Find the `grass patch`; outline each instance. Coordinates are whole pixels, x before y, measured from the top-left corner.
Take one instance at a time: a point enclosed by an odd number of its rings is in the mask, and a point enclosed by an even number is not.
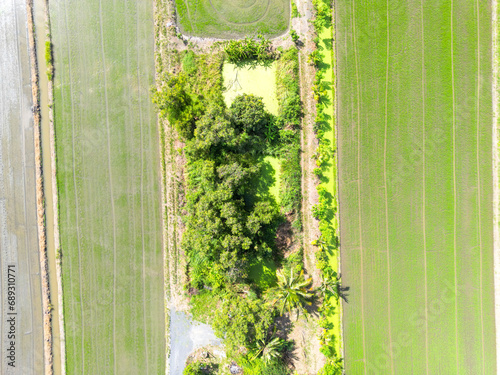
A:
[[[275,37],[285,33],[288,28],[290,16],[290,0],[284,0],[175,0],[177,12],[177,21],[183,34],[194,36],[222,38],[228,39],[249,36],[263,35],[267,37]]]

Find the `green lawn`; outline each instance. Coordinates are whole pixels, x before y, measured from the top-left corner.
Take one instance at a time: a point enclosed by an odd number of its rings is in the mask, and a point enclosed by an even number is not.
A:
[[[487,2],[462,0],[391,2],[379,0],[363,3],[341,0],[336,3],[338,62],[337,74],[342,272],[344,285],[350,286],[349,303],[344,304],[344,337],[346,374],[496,374],[493,273],[492,216],[491,11]]]
[[[284,0],[175,0],[179,26],[183,34],[194,36],[222,38],[239,38],[261,34],[267,37],[274,37],[285,33],[288,29],[290,17],[290,1]]]
[[[149,2],[115,2],[92,0],[71,3],[60,0],[50,1],[55,61],[55,120],[62,259],[67,369],[67,374],[160,374],[165,372],[165,330],[161,212],[159,186],[159,151],[155,112],[149,94],[154,75],[154,52],[153,5]]]

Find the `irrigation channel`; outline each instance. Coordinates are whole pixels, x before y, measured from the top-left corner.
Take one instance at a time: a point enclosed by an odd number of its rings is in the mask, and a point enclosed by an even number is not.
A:
[[[52,316],[53,374],[60,374],[64,373],[61,349],[61,326],[59,317],[60,293],[57,277],[56,258],[57,249],[55,244],[54,199],[53,173],[51,151],[54,145],[51,145],[51,136],[49,108],[49,83],[47,75],[47,66],[45,56],[45,43],[47,39],[48,28],[46,6],[45,0],[34,0],[34,9],[35,29],[37,48],[37,58],[39,77],[40,107],[41,114],[42,158],[45,202],[46,237],[47,253],[49,268],[49,278],[51,294]]]

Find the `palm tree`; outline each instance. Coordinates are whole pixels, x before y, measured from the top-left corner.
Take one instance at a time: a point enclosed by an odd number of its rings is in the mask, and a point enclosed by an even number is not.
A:
[[[314,296],[309,287],[312,281],[312,278],[305,279],[302,270],[299,275],[294,275],[294,271],[292,267],[289,274],[282,270],[277,270],[277,286],[271,290],[271,295],[273,296],[272,303],[274,305],[279,302],[281,306],[280,315],[283,315],[285,308],[291,314],[291,309],[296,309],[298,318],[300,312],[305,312],[304,305],[311,305],[310,299]]]
[[[329,268],[324,271],[323,281],[319,289],[324,295],[328,291],[334,295],[336,299],[342,298],[347,303],[347,295],[345,292],[349,290],[349,287],[342,287],[341,282],[341,275]]]
[[[326,251],[328,247],[327,244],[326,240],[324,239],[323,234],[320,234],[319,238],[317,240],[313,240],[311,243],[312,245],[317,247],[322,251]]]
[[[258,340],[255,346],[256,351],[252,359],[253,360],[261,355],[264,362],[268,362],[280,356],[284,344],[284,340],[280,338],[276,337],[268,341],[266,340]]]

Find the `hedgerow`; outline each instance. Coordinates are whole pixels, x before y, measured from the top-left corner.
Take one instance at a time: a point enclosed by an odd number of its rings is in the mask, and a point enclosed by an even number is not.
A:
[[[323,330],[320,338],[321,346],[321,351],[327,358],[327,362],[319,374],[324,375],[341,375],[343,370],[342,360],[336,350],[336,342],[342,338],[334,336],[333,323],[327,318],[338,313],[339,299],[342,295],[342,288],[340,282],[340,277],[329,265],[327,250],[328,246],[333,247],[334,251],[338,250],[338,236],[332,224],[337,207],[337,200],[323,185],[318,185],[318,204],[313,207],[313,216],[319,220],[319,226],[321,237],[312,243],[319,248],[316,253],[318,268],[322,271],[323,287],[323,302],[320,307],[321,317],[319,323]],[[313,172],[321,179],[325,170],[332,164],[332,150],[336,145],[332,145],[325,135],[332,125],[331,120],[324,112],[327,106],[331,104],[328,94],[328,84],[324,80],[324,73],[321,68],[321,63],[325,56],[317,49],[309,55],[308,62],[316,67],[316,74],[313,86],[313,91],[317,112],[314,128],[319,144],[314,156],[317,167]],[[332,28],[332,5],[331,0],[313,0],[315,11],[315,18],[313,22],[318,36],[326,28]],[[325,286],[334,283],[337,289],[336,294]],[[319,44],[319,37],[314,40],[317,48]],[[332,48],[324,44],[323,48]]]
[[[301,170],[300,126],[303,115],[302,104],[300,98],[298,51],[296,47],[292,47],[285,51],[277,62],[276,79],[276,89],[278,104],[278,111],[279,115],[278,120],[280,130],[281,146],[279,153],[281,164],[281,184],[280,188],[281,208],[284,213],[294,215],[294,225],[297,229],[301,230],[301,218],[300,214],[302,201],[301,184],[302,175]]]

